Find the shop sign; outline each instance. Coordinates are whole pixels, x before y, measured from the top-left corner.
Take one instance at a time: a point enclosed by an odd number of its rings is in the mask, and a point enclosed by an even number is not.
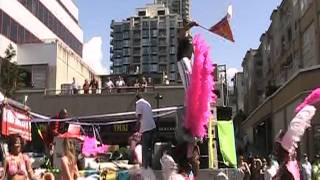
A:
[[[10,106],[4,106],[2,110],[2,117],[1,130],[1,134],[7,136],[11,134],[19,134],[22,138],[26,140],[31,141],[31,118],[29,117],[27,112],[24,112],[14,108]]]

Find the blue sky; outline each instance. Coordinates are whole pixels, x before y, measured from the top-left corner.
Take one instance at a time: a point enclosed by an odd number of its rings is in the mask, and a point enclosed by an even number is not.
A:
[[[192,0],[191,7],[191,13],[192,19],[196,21],[200,24],[208,28],[225,16],[229,4],[233,4],[233,17],[231,24],[236,43],[232,43],[217,36],[207,31],[197,27],[192,30],[193,34],[198,33],[203,35],[211,47],[211,55],[214,63],[222,64],[226,64],[232,74],[236,69],[241,70],[241,62],[247,50],[251,48],[257,48],[259,45],[259,40],[262,33],[266,31],[270,24],[270,16],[272,12],[281,2],[281,0]],[[135,8],[142,7],[147,3],[152,3],[154,0],[77,0],[76,3],[79,9],[80,21],[80,25],[84,32],[85,49],[86,53],[85,61],[90,61],[95,69],[101,71],[108,71],[109,62],[110,24],[112,19],[119,21],[135,14]]]

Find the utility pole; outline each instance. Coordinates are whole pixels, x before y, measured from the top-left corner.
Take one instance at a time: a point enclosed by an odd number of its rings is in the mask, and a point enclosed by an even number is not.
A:
[[[209,166],[208,164],[209,169],[217,169],[218,167],[218,162],[217,149],[217,145],[215,129],[217,122],[217,110],[216,106],[212,106],[214,107],[211,107],[212,113],[212,115],[209,120],[208,129],[208,146]]]

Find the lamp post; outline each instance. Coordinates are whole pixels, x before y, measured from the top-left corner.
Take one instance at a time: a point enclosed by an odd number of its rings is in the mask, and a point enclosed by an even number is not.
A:
[[[163,95],[160,94],[160,93],[156,93],[158,94],[154,97],[156,101],[156,106],[158,110],[160,105],[160,100],[163,99]],[[157,117],[157,125],[158,123],[158,122],[160,118],[161,117]],[[159,115],[159,112],[157,112],[157,115]]]

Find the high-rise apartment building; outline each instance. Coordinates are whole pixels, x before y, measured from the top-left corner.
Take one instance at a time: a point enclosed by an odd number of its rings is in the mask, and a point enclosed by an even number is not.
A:
[[[26,83],[31,85],[35,88],[39,88],[60,89],[62,84],[67,83],[71,83],[73,76],[79,84],[94,75],[94,71],[87,66],[82,60],[83,36],[83,32],[80,27],[78,19],[79,12],[77,7],[72,0],[0,0],[0,56],[3,56],[10,43],[16,51],[16,55],[13,60],[25,70],[27,74]]]
[[[169,12],[172,14],[173,13],[179,14],[182,18],[183,19],[189,19],[190,17],[190,1],[192,0],[156,0],[157,4],[163,4],[167,7],[169,8]]]
[[[182,21],[179,15],[174,13],[174,14],[169,13],[169,9],[162,4],[147,4],[145,7],[136,9],[136,15],[120,22],[113,21],[111,24],[111,60],[113,63],[111,67],[113,74],[127,74],[131,75],[138,74],[143,74],[154,79],[154,82],[161,82],[164,75],[167,75],[171,82],[178,80],[178,73],[176,64],[177,54],[176,50],[177,48],[177,34],[178,28],[182,26]]]

